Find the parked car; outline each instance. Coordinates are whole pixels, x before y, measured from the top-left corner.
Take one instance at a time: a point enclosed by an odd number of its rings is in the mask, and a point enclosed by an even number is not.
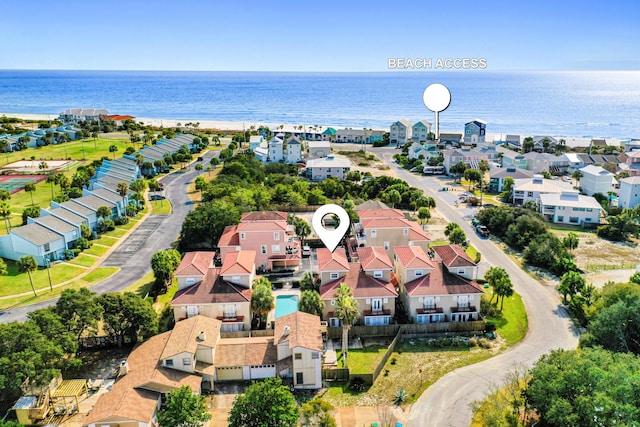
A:
[[[483,225],[479,225],[477,226],[476,227],[476,231],[480,236],[485,237],[489,237],[490,233],[487,227]]]
[[[167,198],[164,195],[160,194],[152,194],[149,196],[149,200],[153,201],[156,200],[163,200]]]
[[[305,257],[309,257],[311,254],[311,250],[310,246],[306,245],[302,247],[302,256]]]

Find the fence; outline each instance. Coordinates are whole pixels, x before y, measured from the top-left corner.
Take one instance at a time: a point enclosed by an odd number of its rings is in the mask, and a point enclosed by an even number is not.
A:
[[[461,322],[451,322],[393,325],[369,326],[354,326],[350,328],[349,335],[352,337],[358,337],[362,338],[371,337],[395,336],[400,332],[406,335],[435,334],[450,333],[466,333],[478,331],[483,331],[485,328],[485,320]],[[328,338],[335,339],[341,338],[342,334],[342,327],[330,327],[328,330]]]
[[[350,379],[350,373],[348,368],[322,368],[322,381],[346,381]]]
[[[237,338],[260,337],[267,337],[274,336],[274,329],[268,329],[266,330],[239,331],[231,332],[220,332],[220,338]]]

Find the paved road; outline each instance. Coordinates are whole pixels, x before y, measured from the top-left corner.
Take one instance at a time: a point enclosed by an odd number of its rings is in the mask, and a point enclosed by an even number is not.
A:
[[[482,362],[456,370],[448,374],[429,387],[412,407],[407,422],[408,427],[452,426],[461,427],[469,425],[472,413],[470,405],[473,401],[483,399],[492,385],[501,385],[506,372],[516,366],[530,367],[541,355],[553,349],[562,348],[576,348],[578,336],[566,312],[560,303],[560,298],[554,290],[545,287],[528,275],[488,239],[479,238],[468,221],[463,218],[473,211],[452,206],[455,196],[436,190],[442,186],[434,180],[410,173],[392,162],[391,157],[396,151],[388,149],[375,150],[396,172],[398,176],[436,199],[437,209],[445,217],[460,224],[471,242],[482,254],[482,259],[495,266],[503,266],[509,274],[514,284],[514,288],[521,296],[528,314],[529,330],[527,336],[520,344],[497,356]]]
[[[150,269],[150,260],[153,253],[170,247],[178,237],[183,221],[189,211],[193,209],[193,204],[188,197],[186,190],[188,185],[198,174],[192,166],[188,172],[177,172],[166,176],[161,180],[165,185],[166,198],[172,202],[172,213],[168,215],[151,215],[128,236],[107,258],[102,265],[106,266],[121,267],[114,275],[92,287],[91,290],[99,294],[118,291],[125,288],[145,275]],[[0,322],[25,321],[28,313],[32,311],[50,306],[56,303],[57,298],[50,300],[0,312]],[[203,164],[207,165],[211,157],[219,155],[219,151],[211,151],[203,155]]]

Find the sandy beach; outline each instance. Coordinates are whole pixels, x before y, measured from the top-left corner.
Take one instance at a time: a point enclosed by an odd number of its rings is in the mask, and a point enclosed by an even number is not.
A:
[[[239,131],[246,130],[253,126],[256,129],[261,126],[265,126],[274,131],[281,130],[284,132],[299,132],[298,124],[255,122],[238,122],[207,120],[199,119],[195,118],[191,119],[176,119],[135,117],[135,120],[144,124],[160,127],[176,127],[179,123],[183,126],[187,123],[199,123],[198,129],[213,129],[221,131]],[[11,113],[0,112],[0,116],[15,117],[27,120],[54,120],[58,118],[58,114],[47,114]],[[591,138],[551,135],[557,139],[565,139],[567,147],[589,147]],[[344,127],[329,125],[318,126],[301,124],[306,130],[319,131],[321,132],[328,127],[332,127],[336,129],[340,129]],[[492,133],[488,132],[485,139],[490,142],[502,140],[505,137],[505,133]],[[617,139],[607,139],[607,144],[617,146],[621,145],[621,140]],[[441,133],[463,133],[463,130],[453,130],[441,129]],[[379,130],[387,131],[390,129],[374,129]],[[542,132],[538,135],[545,135]],[[519,134],[514,131],[513,134]]]

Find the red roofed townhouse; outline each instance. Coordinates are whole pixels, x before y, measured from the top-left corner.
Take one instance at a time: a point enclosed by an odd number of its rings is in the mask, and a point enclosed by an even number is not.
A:
[[[320,283],[321,285],[337,279],[346,275],[349,270],[349,263],[344,248],[338,247],[332,252],[326,248],[320,248],[316,251],[318,267],[317,270],[320,275]]]
[[[104,121],[109,121],[109,120],[114,122],[116,126],[122,126],[125,121],[128,120],[134,120],[135,118],[134,116],[128,115],[102,115],[101,118]]]
[[[478,265],[473,261],[462,247],[458,245],[444,245],[442,246],[435,246],[432,248],[445,266],[449,273],[464,277],[465,278],[471,280],[477,279],[478,271]]]
[[[178,289],[180,290],[193,285],[203,280],[209,268],[213,267],[213,260],[215,253],[210,251],[197,251],[186,253],[174,274],[178,281]]]
[[[357,306],[361,315],[358,321],[366,326],[389,325],[395,313],[395,300],[398,295],[393,285],[388,281],[376,278],[364,271],[360,263],[349,263],[349,271],[344,276],[320,286],[320,296],[324,303],[323,318],[328,321],[330,327],[336,327],[341,325],[339,319],[335,317],[334,311],[335,307],[335,294],[341,283],[345,283],[351,290],[353,295],[357,302]]]
[[[430,240],[426,232],[422,229],[418,223],[406,219],[400,210],[394,209],[379,209],[375,210],[359,210],[357,212],[360,217],[360,223],[355,226],[355,231],[358,246],[382,246],[390,258],[393,256],[393,248],[400,246],[419,246],[426,250],[428,250]]]
[[[242,251],[227,254],[220,269],[210,265],[202,279],[191,285],[179,289],[171,302],[176,322],[199,315],[216,319],[222,322],[221,332],[232,332],[246,330],[250,330],[251,322],[250,304],[252,293],[251,285],[255,277],[255,268],[252,262],[256,254],[252,251]],[[193,261],[213,256],[211,252],[194,252],[186,255],[183,260],[184,267],[183,271],[187,271],[192,268],[186,260],[192,259]]]
[[[384,248],[375,246],[377,247],[364,247],[358,248],[357,252],[362,269],[368,274],[378,279],[389,282],[391,281],[391,274],[393,270],[393,265]]]
[[[252,212],[245,214],[239,225],[227,226],[219,240],[218,245],[223,260],[227,253],[242,250],[251,250],[256,252],[255,264],[257,269],[270,271],[287,268],[296,268],[300,265],[301,253],[299,240],[295,235],[294,226],[286,223],[286,214],[281,212]]]
[[[474,281],[449,273],[441,261],[432,261],[420,247],[394,247],[394,259],[395,273],[398,279],[401,298],[410,319],[417,323],[455,322],[479,320],[480,298],[484,290]]]

